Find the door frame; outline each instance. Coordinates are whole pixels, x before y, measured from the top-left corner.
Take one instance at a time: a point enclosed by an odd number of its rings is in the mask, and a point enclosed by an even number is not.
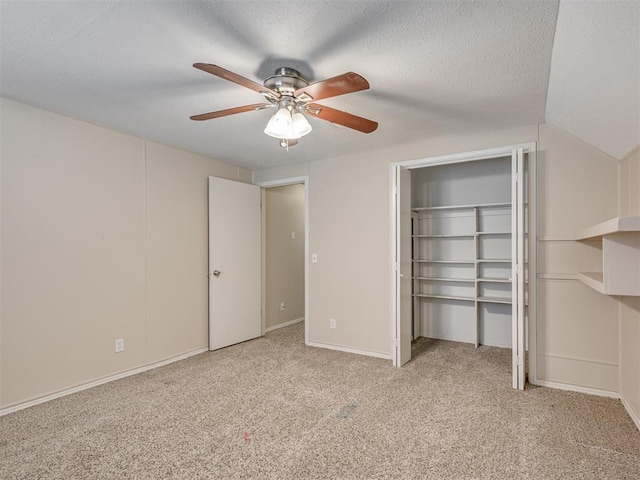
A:
[[[309,303],[308,299],[309,295],[309,219],[309,198],[308,194],[309,176],[301,176],[297,177],[290,177],[254,183],[262,189],[262,197],[264,200],[264,190],[269,188],[301,184],[304,186],[304,231],[305,235],[304,250],[304,305],[304,315],[305,345],[309,344]],[[262,336],[265,332],[266,318],[265,294],[266,280],[265,228],[264,230],[265,214],[264,206],[261,210],[263,228],[261,241],[262,249],[261,282],[262,286],[261,297],[261,308]]]
[[[389,259],[390,283],[390,349],[394,367],[399,365],[397,342],[399,342],[400,300],[399,294],[400,271],[396,269],[396,259],[399,253],[399,243],[397,234],[399,230],[399,218],[397,212],[397,192],[396,187],[399,183],[398,173],[400,168],[406,168],[410,170],[419,168],[488,159],[503,156],[511,157],[513,149],[522,148],[528,156],[527,162],[528,174],[528,264],[528,321],[526,326],[528,358],[528,379],[530,383],[535,385],[537,381],[536,357],[537,307],[537,148],[536,142],[525,143],[488,149],[395,162],[390,164],[390,225],[389,232],[391,245]]]

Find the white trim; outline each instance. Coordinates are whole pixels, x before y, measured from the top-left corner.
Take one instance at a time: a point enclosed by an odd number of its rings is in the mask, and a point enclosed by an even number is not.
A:
[[[349,353],[367,356],[389,360],[393,359],[391,355],[378,352],[373,352],[335,345],[322,343],[318,342],[306,342],[307,346],[322,348]]]
[[[547,280],[568,281],[579,281],[578,274],[574,273],[539,273],[537,278],[540,280]]]
[[[638,429],[639,431],[640,429],[640,415],[636,412],[635,411],[630,403],[625,400],[624,396],[620,396],[620,399],[627,412]]]
[[[289,177],[281,179],[272,180],[255,183],[255,185],[259,186],[263,188],[267,188],[285,186],[306,183],[308,180],[308,176],[300,176],[298,177]]]
[[[265,188],[298,184],[303,184],[304,188],[304,202],[305,232],[305,244],[304,248],[305,260],[304,265],[305,269],[304,274],[304,300],[305,304],[304,319],[309,319],[309,259],[310,255],[309,250],[309,175],[292,177],[255,183],[258,187]],[[305,321],[305,344],[309,345],[309,321]]]
[[[575,241],[575,234],[556,234],[554,235],[539,235],[537,240],[541,242],[558,242]]]
[[[389,336],[392,365],[397,368],[400,362],[398,358],[397,337],[399,330],[397,323],[399,320],[399,291],[397,283],[397,272],[395,268],[397,257],[398,242],[397,233],[399,220],[397,210],[397,198],[396,189],[398,185],[398,165],[391,163],[390,168],[390,226],[389,231],[391,250],[389,267],[390,277],[391,298],[390,305],[390,332]]]
[[[528,191],[527,196],[528,219],[529,223],[527,236],[529,269],[527,278],[528,284],[528,304],[527,308],[526,341],[527,361],[525,367],[528,377],[535,382],[537,378],[537,330],[538,284],[537,280],[538,264],[538,243],[537,239],[538,225],[538,183],[537,142],[533,142],[527,154]]]
[[[265,333],[293,325],[300,322],[304,321],[305,317],[301,317],[281,324],[276,325],[271,327],[265,328],[264,333]]]
[[[534,385],[565,391],[569,391],[610,398],[621,399],[620,394],[616,392],[580,386],[549,381],[543,380],[538,380]]]
[[[207,346],[144,366],[125,371],[96,380],[63,390],[32,400],[20,403],[0,410],[0,417],[4,415],[53,400],[62,397],[95,387],[104,384],[141,373],[150,370],[183,360],[192,356],[210,351]]]
[[[264,188],[261,188],[260,196],[261,234],[261,260],[260,264],[261,270],[261,335],[266,334],[266,192]]]
[[[603,360],[599,360],[583,358],[574,356],[555,354],[546,353],[539,355],[542,357],[559,358],[559,359],[575,361],[612,366],[617,367],[620,365],[616,362],[612,362]]]
[[[521,148],[527,153],[536,152],[536,142],[535,142],[494,148],[454,154],[450,154],[433,157],[426,157],[413,160],[395,162],[391,165],[396,165],[410,169],[421,168],[427,166],[432,166],[458,163],[502,157],[508,157],[510,158],[514,149]]]

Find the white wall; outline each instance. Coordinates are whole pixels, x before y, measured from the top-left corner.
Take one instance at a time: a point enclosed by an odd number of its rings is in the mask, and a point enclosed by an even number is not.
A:
[[[635,417],[636,423],[640,429],[640,297],[632,297],[620,297],[620,392],[626,406]],[[620,167],[620,216],[640,216],[640,148],[637,148],[634,153],[625,158]]]
[[[0,163],[1,171],[1,245],[2,277],[0,339],[0,407],[3,408],[207,346],[207,176],[212,175],[249,182],[252,174],[246,170],[5,99],[0,99],[2,113]],[[115,338],[125,339],[125,351],[117,354],[113,351]]]
[[[263,208],[265,212],[265,291],[265,328],[270,329],[304,317],[304,257],[305,235],[305,216],[304,185],[297,184],[265,189]],[[279,310],[281,302],[285,303],[284,311]],[[290,238],[293,231],[295,238]]]

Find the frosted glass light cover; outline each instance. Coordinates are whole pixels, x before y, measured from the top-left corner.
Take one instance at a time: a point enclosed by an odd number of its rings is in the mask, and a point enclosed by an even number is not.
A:
[[[302,113],[295,111],[292,116],[293,120],[292,125],[292,129],[295,136],[290,138],[299,138],[306,135],[311,132],[312,128],[308,121]]]
[[[271,137],[278,138],[289,138],[286,136],[292,132],[293,118],[291,118],[291,112],[285,108],[280,108],[269,120],[263,132]]]
[[[311,132],[312,128],[303,114],[297,111],[291,112],[288,108],[284,107],[278,110],[270,119],[264,131],[264,133],[275,138],[282,139],[298,139]]]
[[[292,127],[293,121],[291,113],[287,108],[280,108],[271,118],[266,126],[264,133],[275,138],[294,138],[287,136],[293,133]]]

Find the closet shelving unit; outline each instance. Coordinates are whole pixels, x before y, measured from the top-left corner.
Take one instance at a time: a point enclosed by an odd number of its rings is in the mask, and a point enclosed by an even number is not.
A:
[[[505,223],[504,218],[510,218],[511,202],[468,205],[433,206],[413,208],[413,285],[414,311],[420,311],[420,299],[468,302],[475,307],[476,320],[475,331],[475,345],[479,347],[480,341],[481,304],[510,305],[512,288],[511,269],[511,240],[510,221]],[[493,223],[488,221],[492,213],[503,220]],[[498,243],[491,249],[487,248],[488,242]]]

